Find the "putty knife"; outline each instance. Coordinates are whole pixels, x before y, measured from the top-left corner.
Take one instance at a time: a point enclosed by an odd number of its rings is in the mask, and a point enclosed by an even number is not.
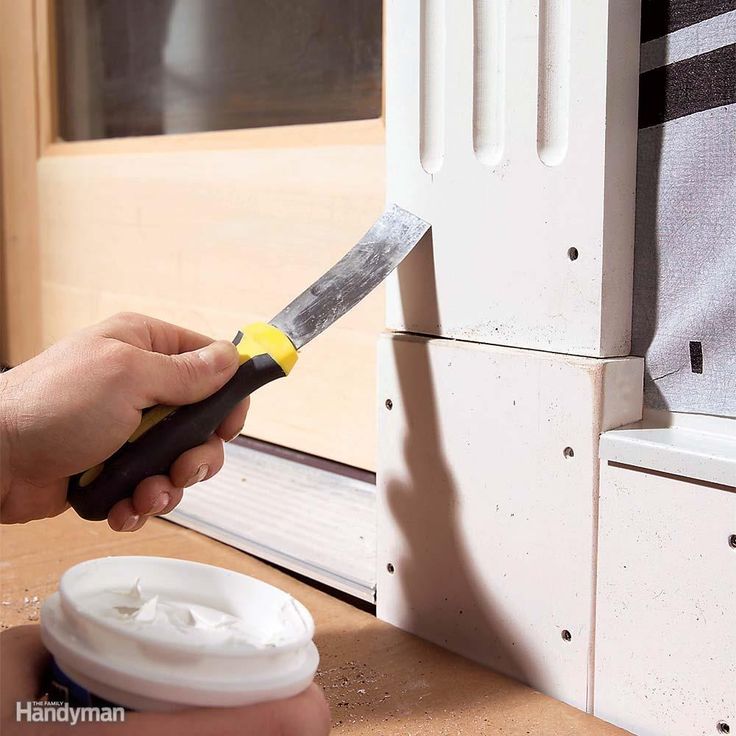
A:
[[[206,441],[236,404],[261,386],[287,375],[297,360],[297,351],[352,308],[386,278],[429,230],[429,223],[395,205],[391,205],[351,250],[334,266],[269,322],[251,324],[239,331],[234,340],[240,355],[241,365],[231,380],[215,394],[198,403],[180,407],[156,406],[145,411],[139,426],[123,446],[104,462],[70,479],[68,489],[69,502],[79,515],[90,520],[103,520],[115,503],[132,495],[138,483],[147,477],[167,473],[173,462],[184,452]]]

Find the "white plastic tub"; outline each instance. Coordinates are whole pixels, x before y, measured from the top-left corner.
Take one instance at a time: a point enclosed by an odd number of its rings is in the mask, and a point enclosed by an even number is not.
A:
[[[303,691],[313,680],[319,658],[313,641],[314,622],[306,608],[288,594],[259,580],[222,568],[176,559],[152,557],[110,557],[87,561],[69,569],[61,578],[59,591],[46,601],[41,612],[42,639],[59,667],[68,677],[98,697],[137,710],[167,710],[195,706],[238,706],[288,697]]]

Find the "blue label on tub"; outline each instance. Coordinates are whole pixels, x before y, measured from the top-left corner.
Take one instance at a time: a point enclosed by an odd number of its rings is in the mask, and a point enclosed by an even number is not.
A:
[[[111,702],[90,692],[70,678],[58,665],[56,661],[52,660],[48,693],[50,701],[65,702],[74,707],[120,707],[115,703]]]

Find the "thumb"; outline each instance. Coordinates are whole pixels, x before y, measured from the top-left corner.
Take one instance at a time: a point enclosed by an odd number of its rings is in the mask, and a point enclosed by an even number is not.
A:
[[[150,402],[172,405],[184,405],[203,400],[217,391],[235,374],[239,364],[239,357],[236,347],[229,341],[216,341],[195,351],[172,355],[151,352],[147,353],[148,359],[146,382],[147,398]]]

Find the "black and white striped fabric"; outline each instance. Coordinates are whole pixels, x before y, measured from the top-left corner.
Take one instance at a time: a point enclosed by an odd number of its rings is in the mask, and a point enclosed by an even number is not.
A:
[[[650,407],[736,417],[736,0],[643,0],[640,81],[638,167],[632,353],[646,357],[645,400]]]

